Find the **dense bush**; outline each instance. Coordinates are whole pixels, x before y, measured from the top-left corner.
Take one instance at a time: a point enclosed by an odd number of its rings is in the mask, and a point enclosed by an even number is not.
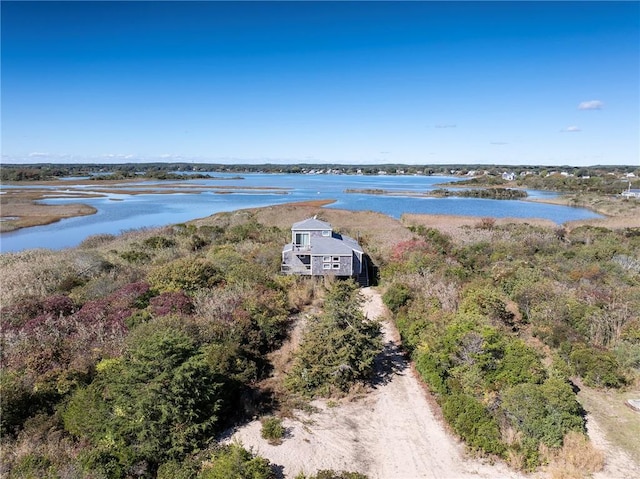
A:
[[[272,477],[271,467],[263,468],[265,461],[234,449],[221,449],[211,456],[206,453],[219,429],[258,411],[261,398],[255,385],[271,371],[267,354],[279,346],[288,332],[290,308],[287,283],[278,277],[282,231],[251,222],[249,214],[232,219],[237,228],[185,225],[156,231],[134,230],[119,236],[97,237],[84,243],[81,250],[3,255],[2,322],[3,337],[0,403],[3,463],[0,474],[10,477],[163,477],[167,478],[226,477]],[[210,457],[220,465],[227,461],[233,469],[211,468]]]
[[[397,313],[399,309],[407,303],[411,298],[411,293],[408,287],[402,284],[394,283],[387,290],[384,294],[382,298],[384,303],[392,312]]]
[[[171,328],[157,328],[155,324],[147,324],[138,327],[129,340],[125,355],[119,359],[103,360],[97,367],[98,374],[91,384],[76,391],[63,412],[65,429],[76,436],[90,440],[95,447],[87,461],[87,468],[107,471],[113,468],[126,472],[142,461],[152,470],[165,460],[182,459],[187,454],[202,447],[215,431],[219,421],[218,413],[224,402],[223,382],[209,368],[191,339],[182,332]]]
[[[445,418],[452,427],[454,431],[462,437],[468,445],[475,449],[495,454],[502,454],[505,448],[501,441],[500,431],[496,420],[477,399],[467,394],[456,391],[446,396],[442,403],[442,411]]]
[[[197,476],[198,479],[275,479],[276,476],[271,467],[269,461],[256,455],[237,444],[232,444],[228,446],[220,446],[213,455],[210,461],[205,462],[202,469]]]
[[[323,315],[317,318],[310,318],[305,332],[303,341],[296,355],[294,365],[287,379],[287,384],[292,390],[309,396],[330,394],[336,392],[345,392],[357,381],[369,378],[373,371],[374,359],[382,349],[380,325],[376,322],[366,319],[360,309],[357,287],[354,282],[334,282],[327,293]]]
[[[506,303],[499,291],[491,287],[477,287],[466,291],[463,299],[460,305],[460,312],[479,314],[491,320],[494,324],[506,326],[513,329],[515,325],[514,318],[514,314],[507,309]]]
[[[553,448],[558,448],[562,445],[564,436],[571,431],[585,432],[584,411],[578,402],[569,384],[562,380],[556,379],[550,379],[540,385],[528,383],[519,384],[504,391],[502,398],[502,409],[511,425],[523,433],[524,441],[520,446],[525,454],[527,467],[532,468],[539,465],[538,451],[540,443]]]
[[[640,306],[640,285],[632,259],[640,253],[640,243],[632,236],[602,228],[583,227],[561,232],[527,225],[494,225],[490,229],[468,230],[469,236],[433,242],[442,245],[437,257],[426,243],[400,242],[381,275],[388,282],[385,300],[392,311],[405,346],[412,355],[417,371],[434,393],[449,424],[472,448],[512,458],[519,467],[532,470],[543,461],[539,450],[559,451],[567,434],[584,431],[584,413],[567,378],[571,375],[579,375],[588,387],[619,387],[640,375],[638,322],[634,313]],[[414,228],[414,232],[427,240],[427,228]]]
[[[609,352],[587,347],[577,347],[570,353],[570,360],[576,374],[580,375],[584,380],[587,385],[598,387],[619,387],[625,383],[625,379],[620,370],[619,365],[614,355]]]
[[[192,293],[202,288],[215,286],[221,279],[221,273],[210,262],[200,258],[181,258],[153,269],[149,274],[148,279],[153,288],[161,292],[178,291],[183,291]]]
[[[163,293],[155,297],[151,298],[149,306],[153,314],[157,316],[164,316],[172,314],[189,314],[193,312],[194,308],[192,299],[182,291],[172,291]]]
[[[176,245],[176,241],[170,238],[163,236],[151,236],[143,241],[143,246],[153,249],[160,249],[172,247]]]

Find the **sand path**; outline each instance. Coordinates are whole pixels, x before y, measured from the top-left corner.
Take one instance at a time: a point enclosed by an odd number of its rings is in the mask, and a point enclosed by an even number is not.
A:
[[[512,478],[529,477],[510,470],[502,463],[492,465],[466,456],[462,445],[449,434],[435,415],[419,382],[412,372],[408,362],[398,350],[398,333],[389,321],[383,320],[385,349],[377,361],[381,373],[370,391],[362,397],[351,401],[342,401],[336,404],[322,400],[312,402],[318,411],[308,414],[298,411],[296,419],[286,419],[282,422],[287,429],[287,436],[281,445],[270,445],[260,437],[260,421],[254,421],[238,429],[230,440],[238,440],[244,445],[279,466],[282,477],[292,478],[299,473],[311,474],[323,469],[346,470],[367,474],[371,479],[470,478]],[[386,311],[379,294],[370,287],[362,290],[366,300],[363,307],[367,317],[384,319]]]

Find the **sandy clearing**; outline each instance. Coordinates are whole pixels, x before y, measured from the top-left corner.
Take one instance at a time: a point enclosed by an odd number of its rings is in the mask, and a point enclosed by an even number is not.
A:
[[[446,431],[429,404],[425,392],[398,348],[397,332],[390,322],[383,321],[385,349],[379,360],[387,374],[382,376],[367,394],[354,400],[344,400],[335,405],[323,400],[312,402],[317,411],[309,414],[297,411],[295,419],[286,419],[282,422],[287,429],[287,436],[281,445],[270,445],[260,437],[260,422],[256,420],[236,430],[228,441],[236,440],[282,468],[283,477],[294,477],[299,473],[312,474],[322,469],[347,470],[361,472],[373,479],[410,479],[427,478],[454,479],[477,478],[519,478],[529,477],[508,469],[504,463],[492,464],[466,456],[462,445]],[[384,318],[385,310],[379,293],[369,287],[362,290],[366,300],[363,308],[369,318]]]
[[[606,435],[593,416],[590,414],[587,415],[587,429],[589,437],[594,447],[602,451],[605,456],[605,461],[604,468],[600,471],[593,474],[593,479],[627,479],[635,477],[640,477],[640,464],[636,463],[626,452],[621,449],[614,446],[607,440]]]

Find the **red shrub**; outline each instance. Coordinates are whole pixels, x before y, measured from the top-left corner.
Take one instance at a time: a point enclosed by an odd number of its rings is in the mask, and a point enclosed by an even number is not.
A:
[[[428,245],[424,240],[419,239],[417,240],[410,240],[397,243],[394,247],[392,251],[392,257],[393,261],[401,262],[407,259],[408,255],[414,253],[419,252],[427,254],[433,252],[433,248]]]
[[[165,316],[171,314],[181,314],[188,315],[193,312],[194,306],[190,297],[180,290],[179,292],[166,292],[150,300],[150,306],[154,315],[159,316]]]

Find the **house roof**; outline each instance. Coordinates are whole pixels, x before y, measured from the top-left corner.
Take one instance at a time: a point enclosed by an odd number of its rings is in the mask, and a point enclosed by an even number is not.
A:
[[[292,224],[292,230],[333,230],[330,224],[326,222],[318,220],[315,216],[296,223]]]
[[[311,240],[311,254],[316,255],[351,255],[354,249],[351,245],[339,239],[335,238],[316,237]]]
[[[362,254],[363,250],[354,239],[347,236],[342,236],[341,238],[329,237],[310,237],[310,247],[308,251],[311,255],[351,255],[355,251],[358,253]],[[283,252],[293,251],[293,243],[289,243],[284,246]]]
[[[341,235],[341,239],[352,248],[352,249],[361,253],[363,253],[363,250],[359,244],[355,239],[345,235]]]

